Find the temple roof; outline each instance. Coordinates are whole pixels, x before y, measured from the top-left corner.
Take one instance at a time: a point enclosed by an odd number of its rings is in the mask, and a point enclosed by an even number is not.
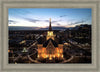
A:
[[[50,39],[47,40],[43,45],[43,47],[47,47],[47,46],[49,43],[50,40],[54,46],[54,47],[58,47],[58,45],[55,41],[50,38]]]
[[[43,37],[41,37],[37,40],[38,44],[43,44],[45,40],[45,38]]]

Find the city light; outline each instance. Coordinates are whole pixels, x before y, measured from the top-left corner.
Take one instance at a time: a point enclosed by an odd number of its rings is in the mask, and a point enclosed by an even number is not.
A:
[[[91,46],[92,46],[91,42],[92,40],[91,35],[92,31],[91,27],[92,27],[91,23],[92,18],[91,15],[92,12],[90,8],[78,8],[80,9],[74,8],[69,9],[67,8],[50,8],[52,9],[46,8],[47,9],[43,8],[40,9],[36,8],[27,9],[29,8],[21,9],[11,8],[7,11],[9,11],[8,24],[9,28],[8,47],[8,60],[9,64],[24,64],[30,63],[28,64],[41,63],[81,63],[92,63],[92,54],[91,50],[92,50]],[[21,13],[17,13],[17,12],[21,12]],[[26,13],[23,14],[23,11],[24,12]]]

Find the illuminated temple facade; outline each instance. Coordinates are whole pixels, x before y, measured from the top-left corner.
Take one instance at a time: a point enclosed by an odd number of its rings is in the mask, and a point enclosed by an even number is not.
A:
[[[38,46],[38,59],[44,59],[55,60],[55,58],[58,59],[63,59],[63,44],[58,44],[56,43],[54,37],[55,39],[55,34],[54,36],[53,31],[51,25],[51,20],[50,18],[49,26],[49,30],[47,31],[46,42],[42,43],[44,44],[40,44],[36,45]]]

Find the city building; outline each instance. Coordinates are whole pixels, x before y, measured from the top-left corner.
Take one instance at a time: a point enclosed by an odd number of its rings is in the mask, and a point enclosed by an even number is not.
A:
[[[42,60],[43,59],[53,60],[58,59],[59,60],[63,59],[63,44],[58,44],[56,43],[54,38],[55,36],[53,33],[52,27],[51,24],[51,20],[50,18],[49,30],[47,31],[46,42],[39,44],[40,43],[37,44],[38,48],[38,59]]]

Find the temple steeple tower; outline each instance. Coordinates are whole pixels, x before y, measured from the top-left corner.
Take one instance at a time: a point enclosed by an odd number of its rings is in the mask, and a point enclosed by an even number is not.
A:
[[[51,19],[50,17],[49,24],[50,22],[49,27],[49,31],[52,31],[51,23]]]
[[[47,32],[47,40],[51,38],[52,39],[54,40],[55,35],[53,33],[51,25],[51,19],[50,17],[49,24],[49,30]]]

